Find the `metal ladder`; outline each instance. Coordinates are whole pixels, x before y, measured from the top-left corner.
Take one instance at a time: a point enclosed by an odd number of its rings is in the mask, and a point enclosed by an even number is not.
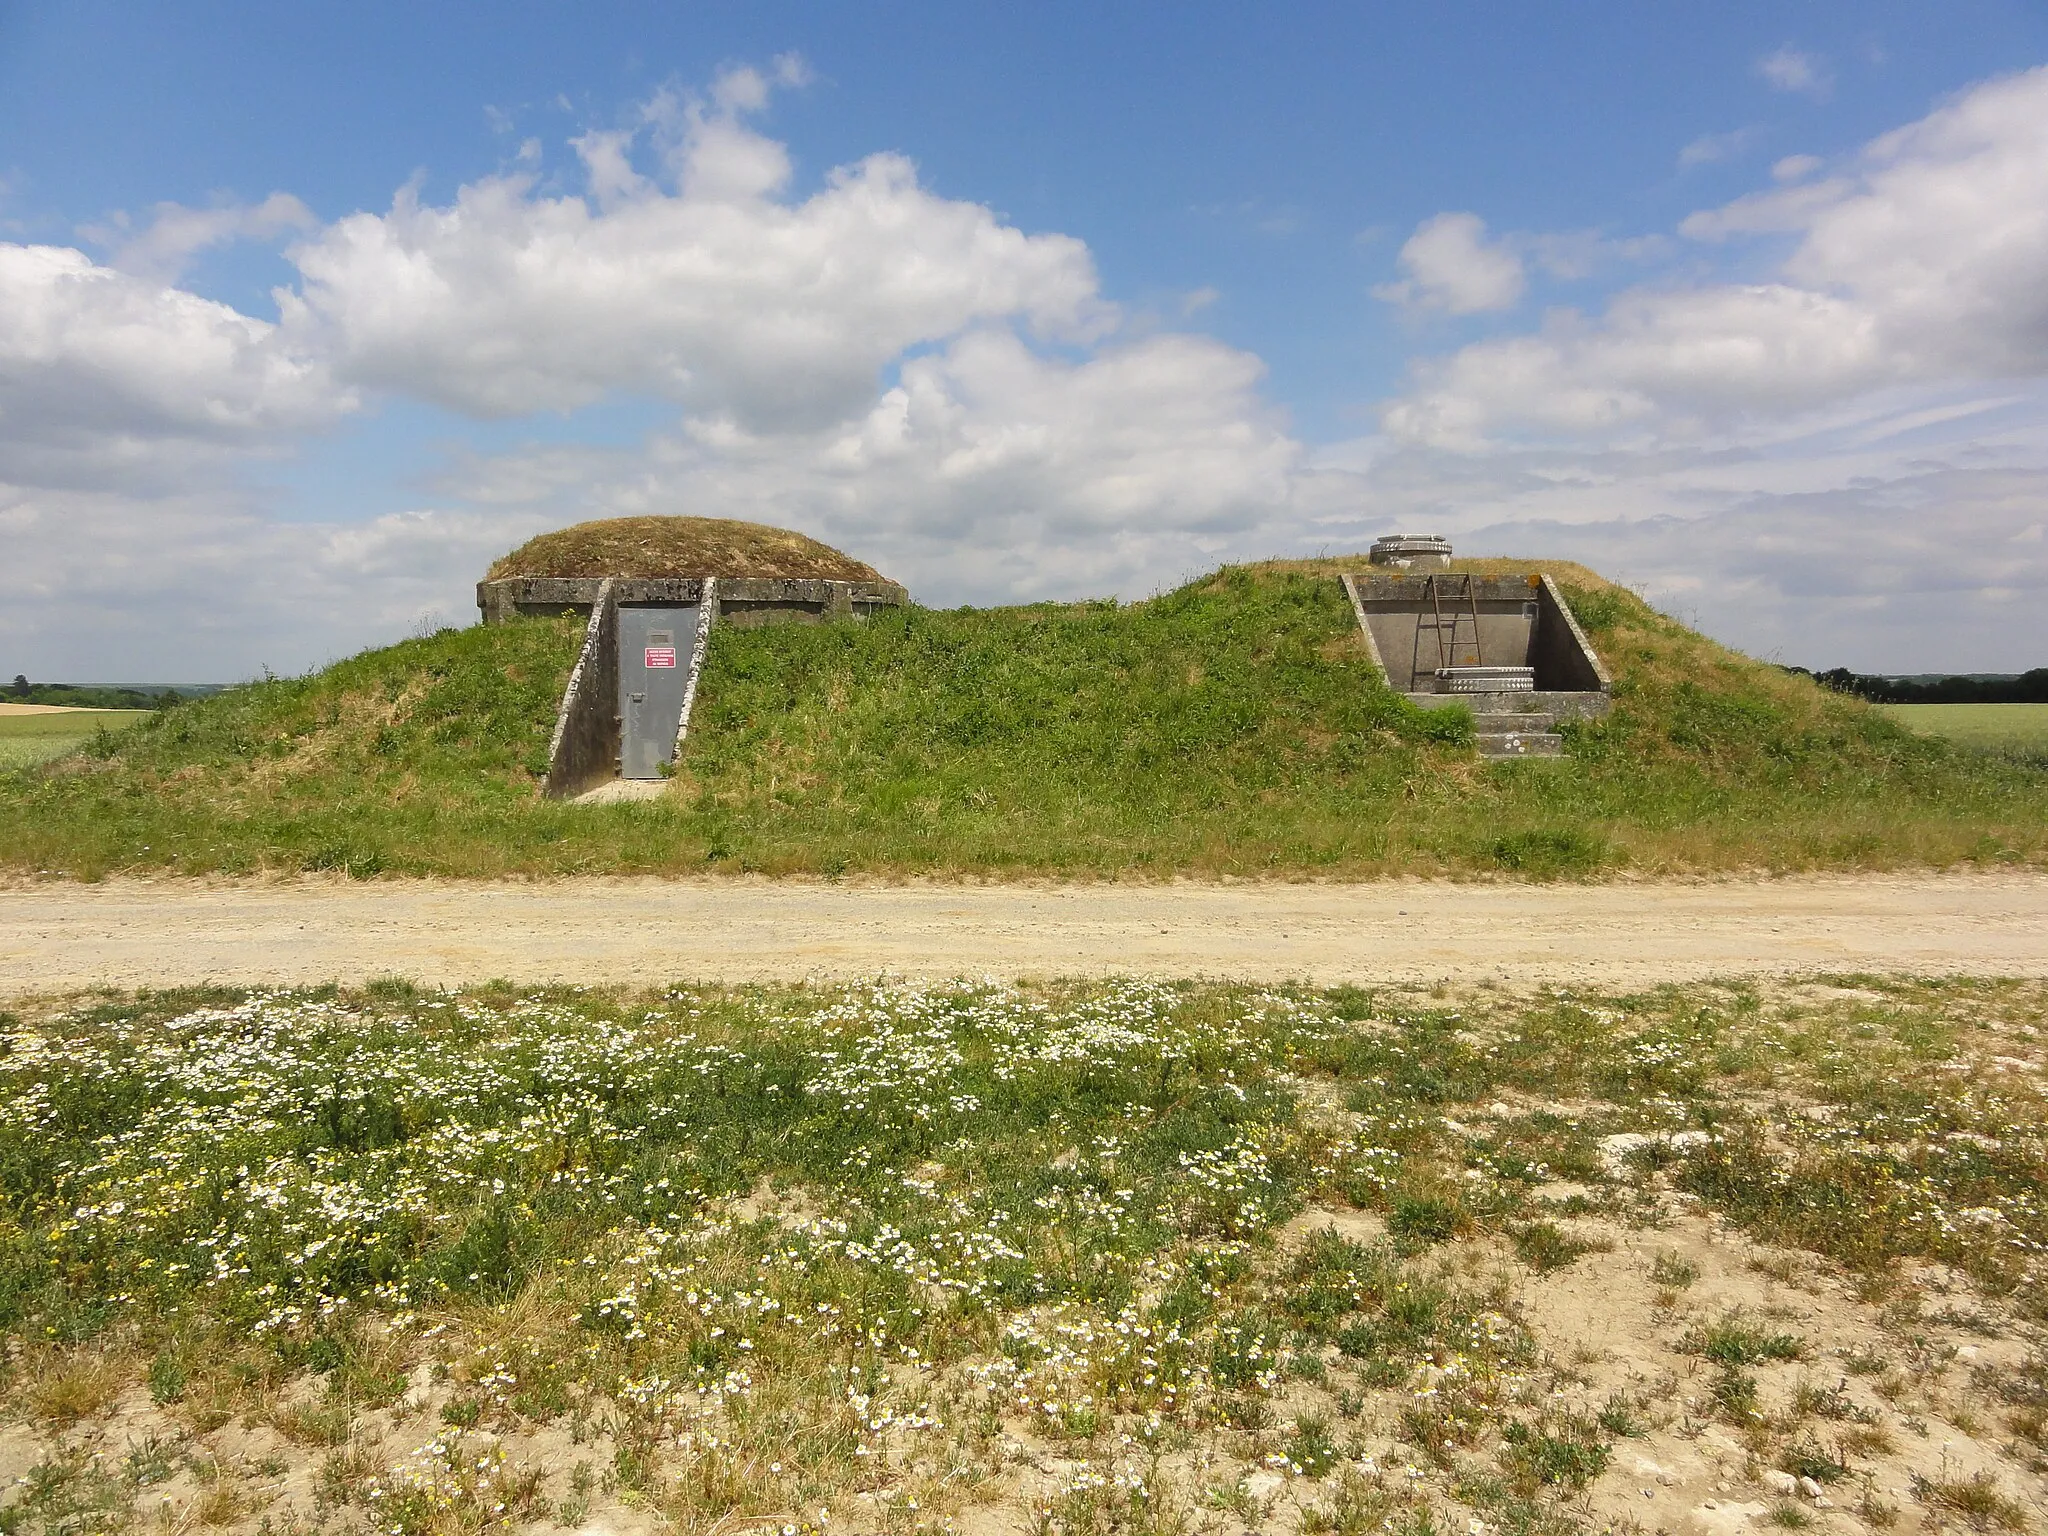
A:
[[[1483,665],[1473,576],[1463,573],[1451,575],[1426,575],[1423,597],[1430,607],[1418,616],[1414,656],[1410,671],[1418,686],[1422,676],[1433,676],[1438,667]],[[1434,632],[1437,644],[1437,659],[1425,668],[1423,638],[1425,631]],[[1469,657],[1460,655],[1461,647],[1469,642]]]

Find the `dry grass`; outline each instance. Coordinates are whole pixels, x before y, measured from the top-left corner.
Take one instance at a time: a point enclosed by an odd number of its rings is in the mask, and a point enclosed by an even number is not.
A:
[[[99,1353],[58,1355],[48,1358],[31,1379],[27,1393],[28,1406],[35,1418],[60,1429],[105,1412],[126,1384],[129,1371]]]
[[[648,579],[710,576],[871,581],[883,579],[874,568],[800,533],[745,521],[681,516],[649,516],[590,521],[534,538],[491,565],[487,578],[616,576]]]
[[[2020,1532],[2029,1528],[2025,1507],[2000,1489],[1995,1478],[1989,1472],[1981,1471],[1967,1476],[1915,1477],[1913,1484],[1915,1494],[1933,1512],[1955,1518],[1976,1532]]]

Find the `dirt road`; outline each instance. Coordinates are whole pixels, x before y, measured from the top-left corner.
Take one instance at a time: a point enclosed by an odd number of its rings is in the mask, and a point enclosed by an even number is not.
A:
[[[1488,977],[1615,986],[1724,974],[1868,970],[2048,975],[2048,875],[2000,874],[1547,887],[1440,883],[898,886],[755,881],[572,880],[551,883],[114,880],[98,884],[0,884],[0,993],[197,983],[304,983],[397,974],[442,985],[496,978],[598,982],[921,974],[1129,974],[1368,982]]]

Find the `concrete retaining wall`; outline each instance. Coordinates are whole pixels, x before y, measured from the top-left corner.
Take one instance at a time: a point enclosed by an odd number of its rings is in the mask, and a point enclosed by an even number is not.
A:
[[[1539,679],[1551,680],[1538,686],[1608,695],[1612,692],[1612,679],[1553,581],[1546,574],[1542,579],[1540,610],[1532,652]]]
[[[712,626],[718,610],[717,596],[718,578],[705,578],[699,606],[690,662],[686,673],[683,702],[670,759],[672,763],[679,761],[686,741],[696,694],[708,651]]]

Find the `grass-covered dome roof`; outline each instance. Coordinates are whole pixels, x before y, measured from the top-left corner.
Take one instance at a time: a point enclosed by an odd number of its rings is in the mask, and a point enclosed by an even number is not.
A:
[[[591,521],[535,537],[492,564],[486,578],[492,580],[523,577],[616,577],[650,579],[714,576],[874,581],[883,579],[874,568],[801,533],[745,521],[687,516],[641,516]]]

